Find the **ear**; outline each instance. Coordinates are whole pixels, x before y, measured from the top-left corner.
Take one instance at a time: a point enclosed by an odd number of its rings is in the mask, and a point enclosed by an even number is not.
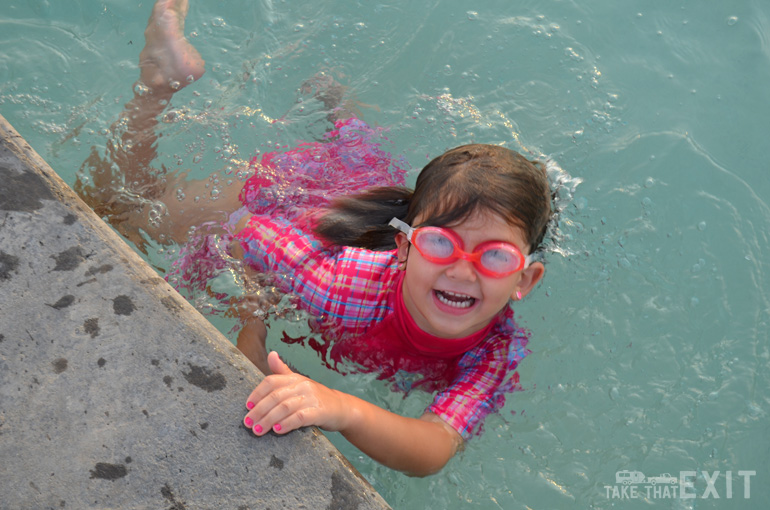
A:
[[[409,248],[410,243],[404,233],[400,232],[396,234],[395,239],[397,246],[397,257],[398,261],[406,261],[408,256]]]
[[[520,292],[522,297],[526,296],[541,280],[545,273],[545,266],[540,262],[534,262],[520,272],[520,279],[515,288],[511,296],[511,299],[516,299],[516,293]]]

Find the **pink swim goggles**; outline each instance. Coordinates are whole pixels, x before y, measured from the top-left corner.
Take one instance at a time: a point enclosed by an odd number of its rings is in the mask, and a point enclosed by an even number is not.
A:
[[[499,241],[489,241],[480,244],[470,253],[463,250],[463,242],[452,230],[433,226],[415,228],[394,217],[388,224],[406,234],[407,239],[426,260],[438,264],[450,264],[459,259],[467,260],[473,263],[475,268],[484,275],[495,278],[501,278],[521,270],[530,264],[529,256],[525,257],[517,247],[511,243]]]

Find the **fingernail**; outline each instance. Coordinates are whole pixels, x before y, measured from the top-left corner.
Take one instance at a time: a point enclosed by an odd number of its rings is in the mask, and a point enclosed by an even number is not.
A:
[[[244,420],[245,425],[248,427],[252,427],[253,423],[253,421],[250,417],[246,417]]]
[[[275,432],[280,432],[282,428],[280,424],[275,424],[273,428]]]
[[[261,425],[258,424],[253,427],[253,431],[258,434],[262,433],[263,430]]]
[[[246,405],[247,409],[249,409],[250,410],[254,408],[255,404],[252,402],[248,401]]]

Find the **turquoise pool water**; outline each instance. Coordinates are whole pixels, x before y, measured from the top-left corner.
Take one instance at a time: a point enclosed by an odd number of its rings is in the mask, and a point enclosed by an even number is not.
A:
[[[171,168],[192,168],[192,174],[236,181],[231,161],[312,135],[319,123],[310,106],[296,104],[298,85],[318,71],[333,72],[356,93],[368,123],[389,127],[393,148],[415,171],[445,148],[472,141],[498,143],[551,155],[573,176],[581,180],[562,219],[563,240],[549,257],[545,282],[515,310],[532,333],[531,354],[519,368],[523,390],[512,397],[502,413],[487,420],[485,435],[472,441],[438,476],[413,480],[374,464],[332,433],[330,437],[394,508],[587,508],[766,509],[770,504],[770,353],[769,342],[770,164],[764,138],[770,130],[770,4],[762,0],[654,2],[484,1],[435,0],[430,2],[261,1],[193,2],[186,30],[208,63],[205,78],[175,97],[173,106],[186,114],[180,122],[164,124],[160,161]],[[150,2],[4,0],[0,23],[0,111],[70,184],[92,145],[103,146],[108,128],[130,96]],[[428,398],[421,394],[402,398],[368,376],[341,377],[321,368],[313,351],[294,346],[282,349],[300,369],[326,383],[406,413],[419,414]],[[626,470],[654,476],[697,470],[691,500],[645,483],[622,485],[615,473]],[[279,130],[268,120],[286,114],[297,121]],[[164,267],[168,253],[151,253],[152,262]],[[233,325],[217,319],[225,333]]]

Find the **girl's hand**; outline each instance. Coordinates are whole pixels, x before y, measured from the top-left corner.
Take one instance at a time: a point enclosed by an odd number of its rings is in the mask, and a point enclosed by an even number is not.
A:
[[[246,407],[250,409],[244,420],[244,424],[260,437],[272,429],[280,435],[304,426],[314,425],[329,431],[340,431],[345,425],[345,394],[322,385],[304,376],[295,373],[281,360],[276,352],[271,352],[268,356],[268,364],[273,374],[265,378],[248,397]]]
[[[354,445],[375,460],[389,467],[415,475],[424,476],[439,471],[454,454],[462,443],[462,436],[438,417],[428,412],[419,419],[400,416],[354,396],[331,389],[293,372],[283,363],[275,352],[268,354],[268,363],[273,374],[265,378],[250,395],[247,401],[248,413],[244,419],[244,424],[260,437],[271,429],[282,434],[303,426],[315,425],[330,431],[339,431]]]

